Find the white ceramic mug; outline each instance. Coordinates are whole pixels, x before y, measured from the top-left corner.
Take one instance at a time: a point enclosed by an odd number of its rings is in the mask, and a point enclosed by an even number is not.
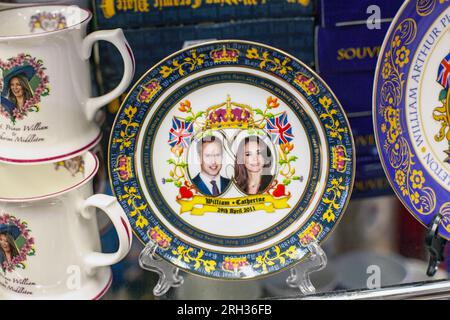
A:
[[[117,263],[127,255],[132,243],[132,231],[125,213],[114,197],[100,194],[93,195],[92,180],[98,170],[98,159],[91,153],[86,153],[81,157],[56,163],[27,166],[18,166],[0,163],[0,295],[8,299],[98,299],[108,290],[112,280],[110,265]],[[119,247],[116,253],[101,253],[100,237],[95,213],[97,207],[109,216],[119,237]]]
[[[53,162],[71,158],[83,153],[95,146],[101,138],[100,128],[93,120],[97,110],[124,92],[132,80],[134,73],[134,57],[121,29],[96,31],[86,36],[86,28],[92,16],[90,12],[75,6],[53,5],[43,5],[0,11],[0,161],[22,164]],[[110,92],[100,97],[91,97],[91,82],[89,61],[93,45],[100,40],[109,41],[119,50],[124,62],[124,75],[118,86]]]
[[[77,5],[83,8],[89,8],[89,4],[88,0],[10,0],[6,2],[2,1],[0,3],[0,10],[3,10],[13,8],[23,7],[27,6],[41,4],[39,5],[48,4],[60,4]]]

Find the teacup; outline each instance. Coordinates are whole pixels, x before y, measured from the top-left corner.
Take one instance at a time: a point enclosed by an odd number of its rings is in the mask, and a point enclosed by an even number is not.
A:
[[[83,8],[89,8],[89,5],[88,0],[7,0],[9,1],[2,0],[0,3],[0,10],[4,10],[7,9],[27,6],[41,4],[39,5],[48,4],[60,4],[77,5]]]
[[[97,144],[101,138],[101,130],[94,120],[96,111],[113,100],[126,90],[134,75],[134,57],[121,29],[96,31],[86,36],[86,28],[92,16],[90,12],[75,6],[55,5],[45,5],[8,9],[0,12],[0,161],[21,164],[53,162],[72,158],[85,152]],[[114,90],[100,97],[91,97],[90,57],[93,45],[100,40],[108,41],[117,47],[123,59],[124,73],[122,80]]]
[[[118,262],[126,256],[132,244],[132,232],[127,217],[114,197],[101,194],[93,195],[92,181],[98,169],[98,159],[91,153],[87,153],[80,157],[56,163],[27,166],[19,166],[0,163],[0,295],[7,299],[98,299],[108,290],[112,280],[110,266]],[[95,208],[99,208],[110,218],[119,238],[119,249],[114,253],[101,253],[100,239]]]

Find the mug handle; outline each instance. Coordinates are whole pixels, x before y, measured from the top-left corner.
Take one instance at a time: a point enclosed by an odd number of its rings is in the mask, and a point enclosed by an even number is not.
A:
[[[89,98],[86,103],[85,110],[86,115],[89,121],[92,121],[97,111],[122,94],[127,89],[133,78],[135,70],[135,63],[134,56],[130,48],[122,30],[120,29],[95,31],[87,36],[82,43],[82,57],[86,60],[90,58],[92,49],[94,43],[101,40],[107,41],[113,44],[119,51],[122,57],[124,64],[124,73],[121,81],[118,86],[107,94],[97,97]]]
[[[115,197],[102,194],[98,194],[92,196],[85,200],[81,208],[81,216],[86,219],[91,219],[93,215],[92,211],[86,209],[90,207],[98,208],[105,212],[111,220],[117,232],[119,240],[119,247],[116,253],[109,253],[91,252],[85,255],[84,260],[89,270],[88,273],[97,267],[110,266],[122,260],[127,255],[131,248],[132,242],[132,234],[130,225],[128,219],[119,203]]]

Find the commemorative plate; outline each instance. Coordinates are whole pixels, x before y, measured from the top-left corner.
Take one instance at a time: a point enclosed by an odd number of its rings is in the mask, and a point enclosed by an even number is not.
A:
[[[450,240],[450,89],[450,2],[442,0],[406,1],[396,16],[384,41],[379,58],[375,80],[373,103],[374,124],[378,149],[385,171],[396,194],[412,214],[423,224],[428,226],[435,215],[442,212],[443,218],[438,232],[445,238]]]
[[[178,267],[195,274],[213,278],[240,279],[260,277],[292,266],[308,253],[308,243],[323,241],[339,221],[348,202],[354,179],[354,146],[348,122],[336,98],[323,81],[301,62],[288,54],[261,44],[232,40],[206,43],[185,49],[170,56],[149,70],[132,89],[120,108],[111,135],[109,150],[109,166],[112,189],[128,215],[136,236],[145,244],[152,242],[157,244],[157,254]]]

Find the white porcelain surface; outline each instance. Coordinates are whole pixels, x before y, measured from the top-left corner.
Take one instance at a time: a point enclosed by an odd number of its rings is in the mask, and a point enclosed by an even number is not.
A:
[[[17,1],[5,2],[0,2],[0,10],[4,10],[7,9],[27,6],[41,4],[58,4],[77,5],[83,8],[89,8],[89,1],[87,0],[15,0]]]
[[[126,216],[114,197],[99,194],[93,195],[92,180],[98,168],[98,162],[94,154],[88,153],[83,156],[84,166],[80,166],[80,160],[70,165],[65,163],[28,166],[0,165],[2,179],[0,187],[0,292],[6,299],[90,299],[99,298],[108,288],[112,279],[109,266],[118,262],[129,252],[132,241],[131,229]],[[107,254],[101,253],[99,230],[94,208],[99,208],[107,214],[117,231],[119,242],[118,252]],[[10,189],[4,186],[15,186]]]
[[[97,110],[121,94],[128,86],[134,74],[134,63],[133,56],[121,29],[97,31],[86,36],[86,29],[92,13],[75,6],[56,6],[46,5],[0,11],[0,92],[2,96],[0,108],[0,161],[22,164],[49,162],[67,159],[87,151],[97,144],[101,137],[100,129],[93,119]],[[91,84],[89,60],[93,44],[100,40],[105,40],[116,46],[122,56],[124,63],[124,76],[117,88],[101,97],[91,98]]]

